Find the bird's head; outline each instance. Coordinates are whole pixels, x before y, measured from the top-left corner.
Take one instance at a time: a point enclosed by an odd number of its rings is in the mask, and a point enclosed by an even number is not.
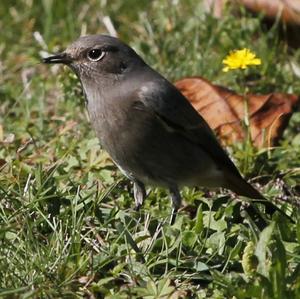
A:
[[[61,53],[48,57],[43,59],[43,63],[52,64],[58,63],[67,65],[75,72],[82,81],[86,81],[84,79],[101,81],[102,78],[112,78],[119,75],[133,71],[144,64],[143,60],[138,56],[134,50],[116,38],[105,35],[90,35],[81,37],[67,47],[67,49]]]

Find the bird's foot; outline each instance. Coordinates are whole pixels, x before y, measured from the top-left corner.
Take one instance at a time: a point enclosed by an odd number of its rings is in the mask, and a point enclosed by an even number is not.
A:
[[[142,206],[145,199],[147,195],[146,196],[146,192],[144,184],[139,181],[134,181],[133,190],[134,190],[135,208],[136,211],[139,211]]]
[[[173,208],[171,214],[170,221],[170,225],[173,225],[175,222],[178,210],[180,208],[181,204],[181,196],[177,186],[173,186],[171,187],[170,188],[170,195],[172,203]]]

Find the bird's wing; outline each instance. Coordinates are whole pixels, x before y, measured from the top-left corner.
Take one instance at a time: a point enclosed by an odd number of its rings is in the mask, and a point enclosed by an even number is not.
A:
[[[271,208],[278,211],[286,216],[290,219],[287,215],[274,205],[243,179],[235,166],[226,153],[221,147],[214,134],[204,119],[198,113],[181,93],[169,82],[162,77],[160,80],[149,83],[140,87],[137,98],[136,109],[150,113],[159,119],[168,130],[177,132],[194,144],[198,146],[210,156],[215,162],[218,167],[223,171],[231,189],[244,196],[257,199],[268,208]]]
[[[136,108],[142,110],[146,110],[156,116],[162,123],[165,127],[177,132],[194,144],[200,147],[214,160],[219,169],[234,176],[241,177],[239,172],[233,163],[220,145],[211,129],[203,118],[198,113],[181,93],[169,82],[162,78],[159,80],[151,81],[141,86],[137,93],[138,95],[138,102],[136,102]]]

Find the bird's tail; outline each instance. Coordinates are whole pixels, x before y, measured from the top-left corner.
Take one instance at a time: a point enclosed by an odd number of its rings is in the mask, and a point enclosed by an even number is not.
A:
[[[251,202],[254,203],[260,203],[265,206],[265,212],[272,215],[272,214],[277,211],[281,214],[288,218],[291,222],[294,222],[289,216],[274,204],[268,200],[257,190],[241,177],[234,176],[230,174],[229,173],[226,177],[227,183],[227,188],[233,191],[239,195],[247,197],[251,199],[256,199]]]
[[[228,174],[227,176],[226,174],[227,186],[228,188],[233,191],[239,195],[254,199],[259,199],[266,200],[266,199],[262,194],[246,181],[241,177],[236,176],[234,175]]]

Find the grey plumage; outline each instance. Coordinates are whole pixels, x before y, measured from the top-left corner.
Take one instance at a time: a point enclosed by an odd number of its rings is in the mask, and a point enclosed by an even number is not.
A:
[[[63,63],[69,65],[77,75],[80,80],[87,99],[87,106],[93,127],[102,144],[122,171],[129,178],[134,182],[134,194],[137,209],[141,206],[146,195],[144,184],[159,186],[169,188],[175,214],[180,206],[181,200],[179,190],[181,186],[195,186],[222,187],[230,189],[241,195],[257,199],[265,199],[262,195],[243,179],[235,166],[221,147],[208,125],[182,94],[172,84],[146,64],[133,50],[116,38],[102,35],[93,35],[80,38],[68,47],[63,53],[43,59],[45,63]]]

